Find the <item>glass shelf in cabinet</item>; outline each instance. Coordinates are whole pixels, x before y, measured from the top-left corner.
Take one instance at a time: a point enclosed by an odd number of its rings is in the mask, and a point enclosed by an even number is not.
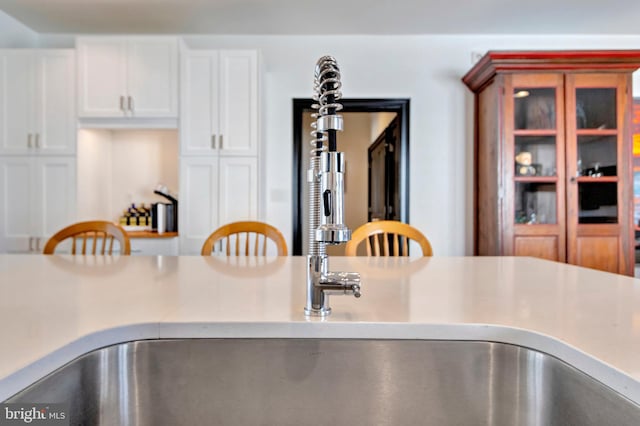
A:
[[[514,176],[514,182],[531,183],[556,183],[558,179],[557,176]]]

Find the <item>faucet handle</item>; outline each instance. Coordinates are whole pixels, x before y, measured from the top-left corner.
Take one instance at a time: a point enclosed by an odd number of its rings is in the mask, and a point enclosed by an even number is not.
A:
[[[354,284],[351,286],[353,293],[354,297],[359,298],[361,297],[361,292],[360,285],[358,284]]]
[[[327,280],[336,284],[340,287],[331,290],[339,290],[330,292],[334,294],[340,294],[353,295],[357,298],[361,297],[361,281],[360,274],[356,272],[329,272],[326,276]]]

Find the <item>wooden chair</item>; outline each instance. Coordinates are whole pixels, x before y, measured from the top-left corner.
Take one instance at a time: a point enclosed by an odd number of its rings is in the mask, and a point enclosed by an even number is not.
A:
[[[271,240],[276,244],[278,256],[287,256],[288,252],[285,238],[279,230],[272,226],[262,222],[250,221],[241,221],[228,224],[221,227],[214,231],[206,240],[202,248],[201,255],[208,256],[212,254],[215,244],[221,240],[226,240],[226,247],[225,252],[227,256],[232,255],[232,251],[231,246],[234,245],[233,253],[237,256],[243,254],[247,256],[251,255],[256,256],[266,256],[267,246],[267,239]],[[240,249],[241,237],[244,233],[244,249]],[[253,250],[250,250],[250,241],[253,237]],[[232,243],[232,236],[235,236],[235,243]]]
[[[42,253],[46,255],[54,254],[56,246],[63,241],[69,238],[73,238],[71,250],[71,254],[87,255],[87,239],[92,237],[92,240],[89,254],[112,255],[113,251],[113,242],[115,238],[120,243],[120,254],[125,255],[130,255],[130,242],[126,232],[122,227],[111,222],[105,221],[87,221],[73,224],[59,231],[48,240]],[[78,252],[78,240],[82,240],[81,245],[81,250]],[[98,239],[102,239],[101,245],[98,244]],[[106,251],[107,247],[108,240],[108,252]]]
[[[346,244],[345,253],[348,256],[356,256],[358,247],[362,242],[366,242],[367,256],[408,256],[409,239],[419,244],[425,257],[433,254],[431,245],[428,239],[417,229],[410,225],[396,221],[374,221],[362,225],[353,232],[351,240]]]

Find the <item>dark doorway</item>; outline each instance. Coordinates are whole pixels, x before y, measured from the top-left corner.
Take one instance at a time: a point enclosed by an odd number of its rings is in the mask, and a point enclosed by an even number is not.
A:
[[[396,193],[386,203],[386,208],[393,219],[409,223],[409,217],[409,117],[410,99],[343,99],[339,102],[344,106],[343,112],[393,112],[397,114],[390,137],[395,137],[393,144],[393,172],[385,173],[384,182],[389,181],[388,191]],[[303,255],[303,234],[304,230],[303,221],[307,221],[303,213],[303,203],[308,202],[303,196],[303,185],[307,184],[304,178],[308,165],[308,161],[304,144],[308,142],[310,128],[303,127],[303,117],[312,111],[311,105],[314,102],[310,99],[293,99],[293,137],[294,141],[293,162],[293,255]],[[371,193],[369,193],[370,206],[371,208]],[[384,133],[385,137],[390,125]],[[373,178],[379,178],[376,173]]]
[[[390,124],[370,146],[368,152],[368,221],[379,220],[400,220],[401,212],[399,180],[398,172],[400,168],[400,149],[398,148],[400,140],[400,134],[398,116]]]

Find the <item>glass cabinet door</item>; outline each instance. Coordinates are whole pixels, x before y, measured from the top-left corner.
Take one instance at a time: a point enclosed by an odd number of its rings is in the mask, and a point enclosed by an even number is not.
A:
[[[557,224],[557,174],[558,170],[557,145],[557,110],[556,99],[558,95],[556,87],[542,88],[515,86],[512,92],[514,100],[514,130],[513,135],[514,157],[514,182],[515,186],[514,209],[514,220],[516,224]]]
[[[617,161],[618,153],[617,145],[618,135],[616,107],[617,103],[616,87],[575,88],[576,146],[575,156],[576,168],[575,174],[578,187],[578,223],[582,224],[591,223],[618,223],[617,175]]]
[[[632,238],[631,207],[633,200],[631,166],[625,154],[631,147],[624,144],[631,139],[626,124],[628,116],[625,112],[629,103],[627,89],[627,76],[617,74],[573,73],[566,76],[567,122],[567,166],[567,232],[568,262],[605,271],[617,272],[627,267],[620,261],[630,257],[626,253],[631,253],[633,248],[628,245]]]

